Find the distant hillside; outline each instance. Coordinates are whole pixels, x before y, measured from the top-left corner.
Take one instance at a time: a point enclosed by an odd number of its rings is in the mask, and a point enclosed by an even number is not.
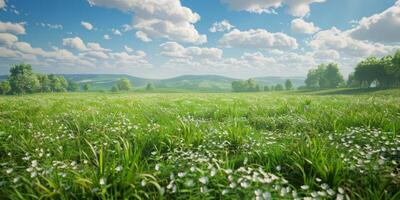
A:
[[[218,92],[231,91],[231,82],[239,79],[216,75],[185,75],[167,79],[148,79],[136,77],[128,75],[118,74],[60,74],[68,80],[77,82],[82,85],[86,83],[91,83],[91,90],[110,90],[120,78],[125,78],[129,79],[135,88],[144,88],[149,83],[153,83],[156,87],[156,88],[165,90],[174,89],[182,91],[214,92]],[[279,83],[283,84],[288,79],[290,79],[295,87],[297,87],[304,84],[305,77],[272,77],[258,77],[253,79],[257,80],[262,85],[274,85]],[[7,79],[7,75],[0,75],[0,81]]]
[[[215,75],[185,75],[169,79],[159,80],[155,82],[156,87],[163,88],[173,88],[189,90],[198,91],[207,91],[214,92],[231,91],[231,82],[237,79],[227,77]]]
[[[136,87],[140,87],[144,86],[148,83],[153,81],[154,80],[130,76],[129,75],[117,74],[62,74],[67,80],[76,82],[80,84],[90,83],[91,85],[91,90],[110,90],[115,83],[120,79],[122,78],[126,78],[130,80],[132,84]]]
[[[295,87],[301,86],[305,84],[304,81],[305,81],[305,77],[283,77],[271,76],[269,77],[257,77],[253,79],[257,80],[260,84],[268,85],[283,84],[284,84],[287,79],[290,79]]]

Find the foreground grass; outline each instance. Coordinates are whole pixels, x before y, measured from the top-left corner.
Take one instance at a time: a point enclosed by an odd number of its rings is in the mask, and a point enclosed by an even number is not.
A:
[[[13,97],[0,97],[0,199],[199,199],[294,199],[298,198],[325,199],[400,199],[400,189],[400,96],[390,94],[400,92],[394,89],[388,94],[331,96],[327,95],[298,95],[279,93],[233,94],[114,94],[95,93],[87,94],[42,94]]]

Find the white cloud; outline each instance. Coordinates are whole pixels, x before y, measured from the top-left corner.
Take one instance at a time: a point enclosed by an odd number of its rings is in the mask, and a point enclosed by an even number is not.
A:
[[[106,34],[102,37],[106,40],[111,40],[111,37],[107,34]]]
[[[180,41],[199,44],[207,42],[207,36],[205,35],[199,34],[194,25],[194,24],[200,20],[200,16],[196,13],[192,12],[192,10],[186,7],[182,6],[180,0],[138,0],[134,1],[130,0],[87,0],[92,5],[101,6],[111,8],[116,8],[126,12],[134,13],[134,21],[132,27],[144,33],[149,39],[158,38],[167,38],[165,39]]]
[[[314,34],[314,33],[319,31],[321,29],[313,24],[315,23],[305,21],[301,18],[297,18],[297,19],[292,20],[291,25],[291,30],[297,33],[310,34]]]
[[[219,44],[224,47],[231,48],[243,48],[266,49],[281,49],[285,50],[292,49],[298,49],[298,44],[296,39],[285,34],[280,32],[276,33],[271,33],[264,29],[251,29],[247,31],[242,31],[235,29],[230,32],[225,34],[219,41]]]
[[[112,33],[115,35],[122,36],[122,33],[117,29],[112,29]]]
[[[101,46],[99,43],[93,43],[89,42],[88,44],[87,42],[87,46],[88,50],[96,51],[100,51],[104,52],[107,51],[111,51],[110,49],[106,49],[102,47]]]
[[[91,23],[83,21],[81,21],[81,25],[86,29],[89,30],[93,30],[94,27],[93,26]]]
[[[87,49],[87,48],[82,39],[78,37],[73,37],[75,38],[67,38],[63,39],[63,45],[66,46],[73,48],[79,51],[86,51]]]
[[[274,10],[287,4],[289,14],[299,17],[303,17],[309,14],[310,10],[310,4],[315,3],[320,3],[326,0],[221,0],[221,2],[228,4],[229,8],[233,10],[242,11],[248,11],[248,12],[261,14],[262,13],[274,13]]]
[[[129,53],[134,52],[132,51],[134,50],[126,45],[124,45],[124,50]]]
[[[5,0],[0,0],[0,9],[5,8],[6,7],[6,3]]]
[[[122,25],[122,31],[125,32],[131,31],[133,29],[130,25],[126,24]]]
[[[45,68],[53,73],[57,72],[60,73],[60,69],[65,70],[62,72],[93,72],[93,70],[111,73],[117,70],[122,71],[128,71],[137,68],[144,69],[153,67],[146,59],[146,54],[142,51],[133,51],[129,53],[123,52],[112,52],[111,50],[103,48],[99,43],[86,43],[78,37],[72,38],[67,38],[63,39],[63,44],[78,51],[74,53],[66,49],[60,49],[57,47],[53,47],[52,50],[45,50],[41,48],[32,47],[30,43],[19,41],[17,36],[7,33],[0,33],[0,57],[2,57],[2,64],[11,64],[17,62],[27,62],[41,68]],[[102,66],[99,68],[96,66]]]
[[[218,59],[222,58],[223,52],[221,49],[215,48],[203,48],[192,46],[193,47],[188,47],[186,48],[179,44],[175,42],[167,42],[160,45],[161,49],[161,55],[165,55],[165,56],[178,58],[197,59]]]
[[[153,40],[149,38],[146,33],[145,33],[141,31],[137,31],[135,34],[137,38],[144,42],[149,42]]]
[[[6,44],[4,45],[9,46],[18,41],[18,39],[15,35],[8,33],[0,33],[0,44]]]
[[[0,20],[0,32],[7,32],[17,34],[19,35],[26,34],[25,28],[24,27],[25,23],[20,23],[2,22]]]
[[[234,26],[230,24],[228,20],[223,20],[220,22],[215,22],[209,30],[209,31],[214,33],[215,32],[222,32],[229,31],[234,28]]]
[[[371,16],[362,18],[358,23],[358,24],[354,29],[350,30],[350,35],[355,39],[362,40],[366,40],[376,42],[400,42],[400,1],[397,1],[394,6],[391,7],[381,13],[376,14]]]
[[[317,51],[322,50],[335,50],[341,53],[346,56],[355,57],[367,57],[372,55],[377,56],[382,56],[387,55],[393,53],[396,49],[400,47],[395,45],[384,45],[384,44],[358,40],[352,38],[349,31],[342,31],[334,27],[333,28],[316,33],[310,41],[308,41],[308,45],[313,49]]]

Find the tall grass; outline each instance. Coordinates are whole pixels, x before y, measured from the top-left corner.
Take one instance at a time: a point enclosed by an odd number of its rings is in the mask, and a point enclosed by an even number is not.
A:
[[[400,199],[400,95],[391,95],[386,92],[372,95],[344,96],[293,95],[284,93],[230,94],[112,94],[101,93],[79,94],[42,94],[0,98],[0,199],[253,199],[294,199],[298,198],[341,199]]]

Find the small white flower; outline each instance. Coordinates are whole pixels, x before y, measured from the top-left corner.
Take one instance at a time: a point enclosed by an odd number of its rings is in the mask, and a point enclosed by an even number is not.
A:
[[[328,188],[327,193],[331,196],[335,195],[335,191],[331,189],[329,189]]]
[[[226,189],[222,190],[222,193],[220,194],[224,195],[228,193],[229,191]]]
[[[199,178],[199,182],[203,184],[207,184],[208,182],[208,177],[202,176],[204,177]]]
[[[225,173],[230,174],[234,171],[231,169],[227,169],[226,168]]]
[[[146,186],[147,182],[146,184],[146,180],[143,179],[141,182],[141,186],[143,187]]]
[[[118,172],[122,171],[122,165],[121,167],[120,165],[116,167],[115,170]]]
[[[160,170],[160,164],[156,164],[155,166],[155,170],[158,171]]]
[[[318,182],[320,182],[323,181],[319,178],[316,178],[317,183]]]
[[[279,164],[276,168],[277,171],[281,171],[281,166]]]
[[[249,186],[249,183],[245,181],[244,181],[240,183],[241,187],[246,188],[250,187]]]
[[[308,190],[309,188],[309,186],[307,185],[302,185],[301,188],[303,190]]]
[[[13,172],[13,170],[14,169],[10,168],[6,170],[6,173],[9,174]]]
[[[271,193],[269,192],[264,192],[263,194],[263,198],[266,200],[270,200],[271,198]]]
[[[37,172],[33,171],[35,172],[31,172],[31,178],[33,178],[37,176]]]
[[[345,192],[343,188],[339,187],[338,186],[338,191],[340,194],[344,194]]]
[[[217,171],[215,168],[212,168],[210,172],[210,176],[213,177],[216,175]]]
[[[182,178],[183,177],[187,174],[184,172],[179,172],[178,175],[178,177]]]
[[[16,176],[18,177],[16,177],[13,179],[13,183],[17,183],[19,181],[20,177]]]
[[[37,167],[38,165],[38,161],[37,160],[33,160],[32,162],[31,160],[31,166],[33,167]]]
[[[106,179],[104,178],[100,178],[99,183],[101,185],[105,185],[106,183]]]

